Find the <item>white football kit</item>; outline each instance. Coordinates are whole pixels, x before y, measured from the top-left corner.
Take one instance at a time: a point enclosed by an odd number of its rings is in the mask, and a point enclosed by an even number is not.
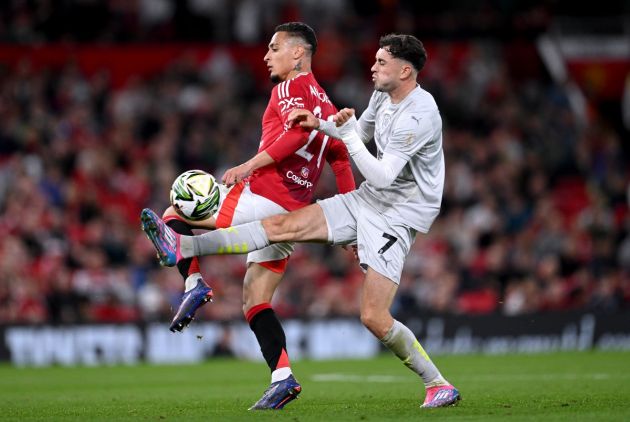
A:
[[[388,94],[376,91],[372,95],[368,107],[359,119],[356,130],[363,143],[373,138],[377,148],[377,159],[381,159],[385,153],[393,155],[407,162],[389,186],[378,188],[366,181],[357,190],[317,202],[324,211],[328,226],[328,240],[333,244],[351,244],[357,241],[360,264],[364,269],[368,266],[398,284],[406,256],[415,239],[416,232],[426,233],[439,213],[444,185],[445,166],[442,145],[442,120],[432,95],[418,86],[398,104],[392,104]]]

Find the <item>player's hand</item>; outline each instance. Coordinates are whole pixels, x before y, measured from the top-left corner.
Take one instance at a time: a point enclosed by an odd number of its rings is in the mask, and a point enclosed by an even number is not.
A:
[[[289,115],[286,121],[292,125],[298,123],[302,127],[306,129],[311,130],[319,128],[320,124],[319,119],[315,117],[311,111],[304,109],[293,109],[289,114]]]
[[[232,168],[231,168],[226,171],[222,177],[222,183],[229,187],[238,183],[251,175],[252,171],[250,167],[247,163],[245,163]]]
[[[355,115],[355,110],[352,108],[343,108],[343,109],[338,112],[337,112],[335,116],[333,116],[333,120],[336,124],[337,128],[338,127],[342,125],[348,121],[351,117]]]

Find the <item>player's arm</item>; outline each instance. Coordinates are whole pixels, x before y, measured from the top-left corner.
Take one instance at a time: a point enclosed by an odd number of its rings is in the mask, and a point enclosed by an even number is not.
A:
[[[408,159],[400,158],[398,155],[387,153],[379,160],[370,153],[365,146],[363,141],[357,132],[358,123],[354,115],[354,110],[345,108],[338,112],[335,117],[334,130],[330,130],[331,125],[327,124],[324,131],[324,121],[317,118],[306,110],[294,110],[288,119],[298,122],[300,126],[320,130],[330,136],[335,136],[343,141],[361,173],[370,184],[378,188],[389,186],[397,176],[408,161]]]
[[[376,104],[382,94],[375,91],[372,95],[367,108],[363,112],[355,125],[355,130],[362,142],[367,144],[372,140],[374,133],[376,109]],[[341,139],[341,136],[338,130],[338,127],[345,122],[339,120],[339,116],[336,116],[332,122],[325,121],[320,119],[318,129],[328,135]],[[332,136],[329,132],[333,132],[336,134]],[[355,113],[354,109],[347,109],[352,110],[353,114]]]
[[[343,142],[346,146],[348,152],[355,162],[360,172],[370,184],[378,188],[382,188],[390,185],[398,175],[409,160],[395,154],[387,153],[379,160],[368,151],[363,141],[357,133],[357,122],[353,109],[344,108],[335,115],[335,121],[338,126],[335,133]],[[293,113],[292,117],[304,127],[312,127],[316,129],[320,128],[321,121],[310,114],[299,111]]]
[[[294,127],[284,131],[268,148],[260,152],[246,162],[238,166],[232,168],[226,171],[222,178],[223,183],[230,186],[248,177],[256,170],[262,167],[282,161],[287,157],[293,154],[308,142],[308,132],[304,129],[300,127]]]
[[[277,162],[283,161],[287,157],[291,156],[308,142],[310,131],[298,125],[294,125],[288,118],[293,110],[307,109],[313,107],[311,97],[307,86],[302,78],[296,78],[287,83],[283,91],[285,95],[278,98],[278,111],[284,130],[265,150],[268,154],[270,158]]]
[[[331,142],[325,158],[331,167],[336,179],[337,188],[339,193],[346,193],[354,190],[356,186],[347,149],[343,143],[337,139],[331,138]]]
[[[308,141],[308,136],[309,132],[300,127],[293,127],[286,130],[266,149],[258,153],[248,161],[238,166],[232,168],[226,171],[222,178],[222,182],[229,186],[238,182],[249,176],[256,170],[260,168],[283,160],[294,153],[305,145]]]
[[[257,169],[265,166],[274,163],[273,159],[265,150],[257,154],[249,160],[235,167],[229,169],[223,174],[222,181],[225,185],[230,186],[235,184],[248,177]]]
[[[301,109],[295,109],[290,113],[288,121],[292,124],[298,123],[302,127],[309,130],[317,130],[322,132],[332,138],[340,139],[341,137],[338,127],[341,124],[336,121],[336,118],[331,121],[324,120],[313,115],[309,110]],[[365,111],[357,123],[355,119],[355,130],[359,136],[363,143],[367,143],[373,138],[374,126],[367,117],[364,120]],[[355,109],[347,109],[352,111],[353,114]]]
[[[337,114],[339,122],[344,122],[339,128],[341,137],[360,172],[371,185],[378,188],[388,187],[396,178],[413,155],[432,137],[434,130],[431,119],[419,117],[402,119],[394,129],[380,160],[373,156],[367,149],[356,132],[356,120],[351,109],[343,109]]]
[[[275,162],[279,162],[292,155],[301,148],[308,142],[309,131],[303,128],[296,126],[287,129],[285,123],[285,131],[264,151]]]
[[[337,122],[337,120],[329,121],[317,118],[307,110],[295,110],[290,113],[288,120],[292,123],[297,123],[305,129],[314,130],[318,130],[333,138],[341,139],[338,127],[342,122]],[[372,96],[369,103],[356,124],[355,130],[364,144],[372,140],[374,133],[376,108],[376,104],[379,100],[379,93],[375,91]]]
[[[281,100],[277,97],[277,90],[272,95],[272,100],[277,106],[280,101],[285,101],[290,104],[294,104],[290,107],[277,107],[277,111],[284,126],[284,130],[276,140],[264,150],[258,153],[248,161],[240,165],[226,171],[222,178],[222,182],[229,186],[239,182],[245,178],[250,176],[254,171],[260,168],[283,160],[294,153],[305,145],[308,141],[309,131],[297,125],[292,125],[287,118],[290,113],[293,109],[304,107],[304,98],[308,98],[305,88],[300,84],[292,83],[286,97]]]

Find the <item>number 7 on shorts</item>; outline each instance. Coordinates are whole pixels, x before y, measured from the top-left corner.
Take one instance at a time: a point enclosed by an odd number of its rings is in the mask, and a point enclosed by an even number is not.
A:
[[[387,233],[383,233],[382,236],[383,237],[389,240],[387,242],[377,253],[382,254],[386,252],[398,239],[392,235],[391,235]]]

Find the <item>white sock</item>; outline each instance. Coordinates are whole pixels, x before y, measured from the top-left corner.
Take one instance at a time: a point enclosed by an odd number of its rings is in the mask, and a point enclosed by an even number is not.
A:
[[[191,258],[195,256],[194,251],[194,236],[180,235],[180,253],[183,258]]]
[[[214,230],[208,232],[197,236],[180,236],[180,252],[183,258],[187,258],[195,256],[230,254],[246,254],[250,252],[264,248],[270,244],[261,221],[256,221],[236,226]]]
[[[387,347],[410,369],[422,378],[426,388],[441,385],[448,385],[449,383],[442,376],[414,335],[407,327],[395,319],[394,323],[388,333],[380,341]]]
[[[188,276],[185,281],[185,292],[187,292],[191,290],[196,287],[199,279],[202,279],[202,275],[199,273],[193,273]]]
[[[273,371],[271,375],[271,383],[277,382],[285,379],[289,377],[292,373],[291,368],[289,367],[282,367],[284,368],[279,368]]]

